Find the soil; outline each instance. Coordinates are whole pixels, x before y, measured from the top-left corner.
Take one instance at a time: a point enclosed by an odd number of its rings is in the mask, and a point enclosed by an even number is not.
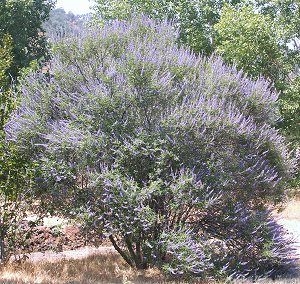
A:
[[[100,254],[115,253],[114,249],[104,235],[91,231],[84,230],[82,227],[76,225],[52,226],[47,225],[39,226],[32,226],[29,221],[22,224],[22,229],[21,233],[28,234],[27,238],[21,249],[16,253],[18,254],[11,257],[11,261],[17,261],[28,260],[32,262],[47,261],[55,261],[72,258],[77,259],[84,258],[94,254]]]
[[[104,235],[93,231],[85,230],[79,226],[73,225],[67,225],[62,227],[54,226],[51,227],[47,226],[37,226],[30,228],[29,224],[25,224],[23,228],[24,233],[31,232],[28,236],[27,240],[23,246],[24,251],[33,252],[38,252],[53,251],[58,252],[70,250],[73,250],[87,246],[97,247],[101,245],[105,245],[107,241]]]

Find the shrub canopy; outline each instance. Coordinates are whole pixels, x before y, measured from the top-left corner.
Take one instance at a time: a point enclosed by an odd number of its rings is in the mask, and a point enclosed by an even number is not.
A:
[[[284,258],[283,242],[280,236],[280,229],[271,219],[266,205],[280,200],[284,197],[285,181],[293,171],[294,163],[287,149],[284,139],[273,126],[279,117],[276,102],[278,96],[264,79],[252,81],[234,67],[225,65],[219,57],[203,58],[176,44],[178,33],[168,22],[158,23],[145,17],[137,17],[131,21],[113,21],[101,28],[91,28],[71,38],[64,38],[55,43],[51,74],[47,77],[37,73],[31,74],[21,82],[21,103],[6,127],[7,138],[15,141],[24,152],[40,162],[39,188],[51,193],[56,209],[63,208],[65,212],[81,216],[91,227],[104,229],[115,247],[129,264],[141,268],[156,265],[175,275],[199,275],[233,273],[246,275],[269,271],[281,265]]]

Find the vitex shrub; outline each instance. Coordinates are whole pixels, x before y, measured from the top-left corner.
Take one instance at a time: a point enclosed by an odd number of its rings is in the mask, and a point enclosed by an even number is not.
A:
[[[47,203],[80,217],[92,227],[104,230],[115,248],[130,265],[141,269],[157,265],[172,275],[205,277],[212,276],[255,276],[278,272],[287,259],[281,227],[272,221],[268,207],[284,198],[286,181],[293,171],[294,164],[283,138],[273,126],[278,118],[277,95],[263,78],[253,81],[232,66],[226,66],[219,57],[203,58],[176,44],[177,31],[167,22],[159,23],[142,16],[127,22],[113,21],[100,28],[90,28],[71,38],[64,38],[55,42],[50,80],[35,72],[21,82],[21,99],[20,106],[6,127],[7,136],[40,163],[40,174],[37,178],[41,191],[49,193]]]

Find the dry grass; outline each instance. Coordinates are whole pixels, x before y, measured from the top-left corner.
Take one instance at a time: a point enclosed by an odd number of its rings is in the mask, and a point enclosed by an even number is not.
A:
[[[254,283],[256,284],[300,284],[300,279],[298,278],[288,278],[290,279],[286,279],[270,280],[259,280]],[[251,281],[242,281],[238,280],[240,281],[234,281],[233,284],[253,284],[253,282]]]
[[[64,283],[75,284],[80,283],[84,284],[105,283],[147,283],[151,282],[158,283],[163,281],[163,276],[158,270],[152,269],[145,271],[137,271],[131,268],[115,253],[112,253],[104,255],[93,255],[83,259],[77,259],[62,260],[54,262],[43,262],[37,263],[25,262],[20,264],[14,263],[10,264],[1,271],[0,283],[6,283],[23,284],[27,283],[60,284]]]
[[[122,283],[127,284],[132,283],[167,283],[171,284],[178,283],[186,284],[190,283],[213,284],[229,283],[230,282],[200,281],[185,281],[178,282],[173,280],[169,280],[164,277],[158,269],[149,269],[145,271],[138,271],[131,268],[122,260],[120,256],[115,253],[109,253],[105,255],[93,255],[83,259],[66,259],[53,262],[43,262],[37,263],[25,262],[20,264],[14,263],[10,264],[0,272],[0,284],[32,284],[36,283],[43,284],[85,284],[108,283]],[[300,284],[300,278],[294,278],[296,279],[266,280],[257,281],[258,284]],[[233,284],[249,284],[254,282],[248,281],[240,281],[233,281]]]

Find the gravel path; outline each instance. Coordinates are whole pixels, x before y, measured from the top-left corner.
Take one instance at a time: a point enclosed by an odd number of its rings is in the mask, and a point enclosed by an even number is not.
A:
[[[281,219],[277,221],[280,224],[287,230],[290,235],[291,233],[292,238],[294,241],[295,255],[296,259],[299,259],[300,261],[300,220],[298,219]]]

